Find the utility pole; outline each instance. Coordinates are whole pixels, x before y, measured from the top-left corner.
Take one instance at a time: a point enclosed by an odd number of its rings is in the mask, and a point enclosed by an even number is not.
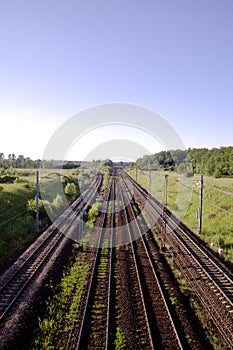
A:
[[[167,207],[167,191],[168,179],[168,175],[166,175],[168,174],[164,175],[165,180],[164,187],[164,198],[163,215],[164,230],[163,235],[164,233],[163,245],[163,249],[165,249],[166,237],[166,215],[167,209],[166,211]]]
[[[39,233],[39,172],[37,169],[36,174],[36,232]]]
[[[203,204],[203,175],[201,175],[200,178],[200,200],[199,213],[198,217],[199,215],[199,232],[201,235],[202,231],[202,220]]]
[[[149,161],[148,176],[148,192],[151,192],[151,168],[150,161]]]
[[[137,164],[135,162],[136,170],[136,181],[137,183],[138,171]]]
[[[81,231],[79,235],[78,240],[79,244],[83,244],[80,242],[83,242],[84,234],[84,194],[83,196],[84,190],[84,177],[82,174],[81,181],[81,196],[83,204],[82,206],[80,218],[81,222]]]

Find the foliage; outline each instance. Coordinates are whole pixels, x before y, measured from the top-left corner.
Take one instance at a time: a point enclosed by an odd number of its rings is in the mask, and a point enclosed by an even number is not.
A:
[[[16,176],[8,175],[3,175],[1,176],[0,177],[0,183],[12,183],[16,180]]]
[[[126,338],[124,334],[120,329],[118,326],[117,329],[116,338],[114,343],[116,347],[114,348],[117,350],[122,350],[126,349]]]
[[[146,155],[136,161],[137,166],[142,169],[161,170],[166,170],[177,171],[186,175],[191,176],[193,172],[199,174],[201,173],[208,176],[213,176],[217,178],[224,176],[233,176],[233,145],[228,147],[214,148],[210,150],[206,148],[182,150],[178,150],[164,151],[151,155],[150,156]]]
[[[0,176],[14,176],[18,179],[12,183],[2,183],[0,187],[0,270],[5,268],[9,261],[11,260],[30,244],[37,234],[35,228],[36,210],[35,191],[36,193],[35,182],[35,170],[25,169],[16,169],[12,168],[0,168]],[[65,204],[63,199],[60,194],[56,193],[56,181],[63,181],[63,187],[66,187],[68,183],[73,183],[77,190],[77,194],[79,193],[77,177],[73,177],[70,170],[64,170],[66,175],[62,176],[60,173],[50,172],[47,177],[41,178],[40,184],[43,180],[43,188],[48,196],[48,200],[42,200],[39,197],[39,227],[42,231],[50,222],[48,215],[53,214],[59,215],[63,209]]]
[[[101,162],[98,168],[98,170],[102,175],[103,173],[103,178],[104,178],[103,182],[102,187],[103,190],[107,189],[109,185],[109,182],[112,170],[112,161],[110,160],[106,160],[102,162]]]
[[[7,158],[5,157],[4,153],[0,153],[0,169],[1,167],[5,169],[6,169],[10,167],[21,169],[31,169],[36,168],[34,169],[40,168],[41,164],[45,168],[53,168],[62,169],[60,168],[67,169],[72,169],[76,168],[80,166],[80,162],[78,161],[64,161],[64,162],[53,160],[44,160],[42,161],[41,159],[33,160],[29,157],[25,157],[24,155],[20,155],[16,156],[13,152],[13,154],[9,154]]]
[[[27,210],[27,201],[33,198],[36,190],[31,186],[25,188],[25,184],[11,183],[5,183],[1,185],[0,198],[0,265],[0,269],[4,268],[8,261],[12,259],[17,254],[35,237],[35,222]]]
[[[65,188],[64,190],[65,194],[71,198],[74,198],[77,192],[77,191],[76,187],[74,183],[68,183]]]
[[[221,147],[220,149],[214,148],[211,150],[205,148],[199,149],[190,149],[189,152],[191,158],[195,173],[202,173],[206,175],[217,177],[233,175],[233,147]]]
[[[64,333],[64,320],[66,320],[66,327],[65,332],[69,332],[72,326],[73,321],[77,316],[76,311],[81,299],[82,294],[87,280],[86,276],[89,268],[88,264],[80,265],[79,256],[76,261],[70,269],[66,273],[57,289],[59,291],[46,302],[46,312],[39,320],[39,328],[31,349],[37,350],[44,349],[56,349],[56,343],[59,342],[59,336]],[[66,301],[71,299],[72,301],[70,305]]]
[[[88,213],[88,219],[87,223],[89,226],[93,226],[99,214],[99,210],[100,204],[101,203],[95,202],[89,210]]]

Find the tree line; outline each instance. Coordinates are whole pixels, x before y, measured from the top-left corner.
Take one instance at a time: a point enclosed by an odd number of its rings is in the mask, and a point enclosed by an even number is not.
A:
[[[194,173],[217,177],[228,176],[233,176],[233,146],[229,146],[227,147],[223,147],[210,149],[204,148],[190,148],[187,150],[177,150],[163,151],[150,155],[146,155],[136,161],[137,166],[143,169],[159,170],[160,169],[174,171],[185,174],[190,177]],[[39,168],[41,165],[46,168],[61,169],[59,168],[72,169],[80,167],[81,162],[77,161],[66,161],[64,162],[56,160],[32,160],[31,158],[21,155],[17,156],[14,154],[9,154],[7,158],[4,155],[4,153],[0,153],[0,168],[5,169],[9,168],[34,169]],[[92,162],[93,164],[97,163],[98,165],[102,162],[99,160]]]
[[[0,168],[4,168],[5,169],[9,168],[26,169],[37,169],[41,167],[41,165],[46,168],[58,169],[62,168],[65,169],[72,169],[76,168],[80,166],[80,162],[78,161],[66,161],[64,162],[56,160],[40,160],[42,159],[33,160],[29,157],[25,157],[24,155],[20,155],[16,156],[14,153],[10,154],[6,157],[5,157],[4,153],[0,153]]]
[[[165,170],[175,171],[186,174],[188,176],[192,176],[194,173],[199,174],[203,174],[209,176],[219,177],[226,176],[233,176],[233,146],[229,146],[227,147],[223,147],[210,149],[204,148],[196,148],[185,150],[180,150],[162,151],[158,153],[150,155],[146,155],[136,161],[137,166],[145,170],[147,169],[156,170],[162,169]]]

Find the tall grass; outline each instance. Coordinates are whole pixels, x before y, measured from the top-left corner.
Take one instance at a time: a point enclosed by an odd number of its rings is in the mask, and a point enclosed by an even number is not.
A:
[[[25,182],[9,184],[1,184],[0,199],[0,270],[4,268],[6,264],[20,252],[28,243],[32,241],[35,236],[35,220],[27,211],[27,201],[35,196],[35,185],[29,180]]]
[[[65,333],[69,334],[74,321],[77,316],[76,311],[81,299],[83,291],[87,281],[87,275],[89,268],[88,264],[80,264],[80,258],[78,256],[76,261],[70,269],[66,273],[62,279],[58,287],[56,289],[60,291],[46,301],[46,312],[39,320],[39,327],[31,348],[32,350],[51,349],[57,349],[56,345],[59,341],[60,336]],[[70,299],[70,303],[66,302]]]

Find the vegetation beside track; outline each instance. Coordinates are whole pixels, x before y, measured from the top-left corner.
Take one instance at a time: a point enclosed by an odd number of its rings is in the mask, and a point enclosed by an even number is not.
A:
[[[193,173],[199,173],[203,174],[207,176],[213,176],[217,178],[225,176],[233,176],[233,149],[232,145],[227,147],[214,148],[212,149],[202,148],[196,149],[196,148],[185,150],[179,150],[163,151],[150,155],[146,155],[141,158],[137,159],[136,164],[140,167],[144,169],[148,168],[149,163],[152,170],[160,170],[158,169],[176,171],[179,173],[185,174],[188,176],[192,176]]]
[[[203,223],[201,236],[208,244],[213,243],[213,247],[216,251],[220,248],[224,249],[226,258],[233,263],[233,178],[216,178],[204,176],[203,205]],[[167,207],[177,216],[182,215],[181,220],[193,231],[198,234],[198,222],[197,213],[199,206],[199,194],[200,190],[198,186],[200,175],[195,175],[191,178],[187,178],[174,172],[167,172],[151,171],[151,188],[149,192],[163,204],[165,203],[165,179],[164,175],[168,175],[167,190]],[[137,174],[137,180],[144,188],[149,189],[149,172],[138,169]],[[189,197],[188,202],[188,207],[184,207],[185,202],[177,200],[179,194]],[[129,168],[128,173],[136,180],[136,168]]]
[[[86,284],[89,267],[87,263],[81,263],[82,257],[77,256],[76,260],[66,272],[60,283],[56,288],[53,296],[46,301],[46,311],[43,317],[39,318],[39,328],[36,335],[31,349],[35,350],[48,349],[56,349],[56,345],[59,341],[60,337],[69,332],[76,316],[76,310],[79,304],[84,288]],[[71,302],[67,304],[67,300],[71,300]]]
[[[51,288],[54,289],[54,293],[53,297],[47,300],[46,303],[45,311],[38,321],[38,328],[31,349],[35,350],[44,349],[56,349],[62,337],[68,337],[74,321],[75,317],[77,317],[76,311],[79,305],[85,287],[88,279],[87,278],[90,266],[85,261],[85,248],[83,253],[77,255],[75,262],[71,262],[70,266],[65,273],[59,285]],[[82,245],[85,247],[91,231],[98,216],[101,203],[96,201],[89,210],[86,215],[85,235],[82,239]],[[101,189],[103,193],[108,187],[110,176],[111,166],[102,163],[99,172],[103,173],[104,177]],[[100,278],[104,278],[106,275],[106,258],[107,250],[105,247],[102,251],[99,269]],[[123,333],[119,331],[116,337],[116,343],[117,349],[124,349],[124,337]],[[102,306],[101,304],[96,304],[92,311],[95,318],[99,317],[100,310]],[[90,169],[86,169],[86,174],[87,174]]]
[[[37,237],[35,217],[36,217],[36,203],[35,199],[36,191],[36,169],[13,168],[17,165],[23,166],[24,163],[33,166],[38,163],[28,163],[30,159],[22,157],[15,158],[15,155],[10,155],[9,159],[5,159],[2,155],[0,163],[0,198],[0,272]],[[83,191],[91,182],[97,171],[101,172],[104,176],[103,191],[107,188],[110,175],[112,162],[108,160],[104,161],[96,161],[81,164],[76,162],[68,163],[64,163],[66,169],[50,168],[54,165],[47,162],[48,169],[42,169],[40,173],[39,188],[40,186],[39,209],[39,228],[41,233],[50,223],[50,220],[47,211],[51,214],[55,213],[59,214],[65,205],[61,196],[57,191],[57,185],[61,183],[68,203],[72,201],[80,195],[80,191]],[[79,167],[74,168],[70,165],[77,166]],[[42,199],[44,193],[46,198]],[[47,206],[45,211],[44,204]]]
[[[13,259],[19,254],[37,237],[35,217],[36,206],[35,202],[36,186],[36,170],[30,169],[22,169],[18,170],[12,168],[8,169],[4,169],[5,178],[11,181],[0,184],[0,271],[4,269],[9,263]],[[67,200],[72,200],[79,195],[79,190],[77,177],[73,170],[65,170],[62,175],[57,171],[49,171],[46,176],[42,179],[43,185],[47,192],[47,197],[51,196],[51,202],[48,203],[51,210],[62,210],[63,202],[59,195],[54,193],[54,184],[61,180],[65,193],[67,188]],[[50,222],[47,214],[44,208],[41,198],[39,200],[39,228],[41,232]],[[68,188],[72,186],[71,190]]]
[[[29,212],[27,209],[27,202],[35,196],[35,181],[31,180],[35,177],[35,171],[29,170],[31,171],[26,171],[14,172],[15,181],[8,183],[1,183],[0,188],[0,270],[4,268],[11,259],[32,241],[35,237],[35,219]],[[8,176],[12,176],[13,171],[11,169]]]

